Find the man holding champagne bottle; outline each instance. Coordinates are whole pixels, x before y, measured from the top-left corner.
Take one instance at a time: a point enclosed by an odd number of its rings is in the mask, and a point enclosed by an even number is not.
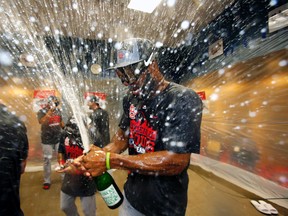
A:
[[[120,121],[118,130],[114,136],[111,143],[101,149],[93,146],[87,154],[76,159],[73,164],[87,176],[100,176],[110,168],[128,170],[128,177],[124,187],[124,201],[119,210],[119,215],[123,216],[162,215],[184,216],[187,204],[188,177],[187,170],[189,166],[191,153],[200,153],[200,130],[202,115],[202,101],[194,91],[174,83],[166,81],[160,70],[156,59],[157,53],[151,41],[144,39],[134,38],[123,41],[118,48],[117,53],[117,63],[114,69],[124,85],[128,87],[129,91],[123,100],[123,108],[124,112]],[[129,154],[120,154],[128,148]]]

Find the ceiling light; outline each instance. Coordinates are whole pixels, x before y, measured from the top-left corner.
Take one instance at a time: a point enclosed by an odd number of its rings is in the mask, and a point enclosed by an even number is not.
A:
[[[146,1],[140,0],[131,0],[128,6],[128,8],[132,9],[137,10],[148,13],[152,13],[156,7],[160,4],[161,0],[144,0]]]

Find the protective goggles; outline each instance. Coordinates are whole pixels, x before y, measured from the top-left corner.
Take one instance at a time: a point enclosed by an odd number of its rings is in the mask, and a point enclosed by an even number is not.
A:
[[[118,68],[116,69],[116,73],[120,79],[123,84],[126,85],[130,85],[136,82],[139,78],[142,72],[145,71],[146,67],[143,62],[139,62],[139,63],[134,64],[123,67]]]

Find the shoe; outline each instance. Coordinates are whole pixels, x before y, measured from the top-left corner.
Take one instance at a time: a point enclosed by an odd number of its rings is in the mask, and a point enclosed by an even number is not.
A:
[[[252,200],[250,201],[253,206],[259,211],[262,213],[269,215],[271,214],[271,213],[267,207],[260,203],[255,200]]]
[[[266,202],[262,200],[258,200],[259,203],[269,210],[271,214],[273,214],[278,215],[278,211],[269,203]]]
[[[50,184],[48,183],[44,183],[43,186],[44,191],[45,190],[49,190],[50,188]]]

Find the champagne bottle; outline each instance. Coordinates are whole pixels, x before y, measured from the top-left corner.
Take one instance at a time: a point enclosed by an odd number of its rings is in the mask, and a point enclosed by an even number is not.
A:
[[[115,182],[112,176],[107,172],[106,172],[100,176],[94,178],[96,185],[96,187],[101,196],[107,205],[110,209],[115,209],[119,207],[122,203],[124,198],[122,193]]]

